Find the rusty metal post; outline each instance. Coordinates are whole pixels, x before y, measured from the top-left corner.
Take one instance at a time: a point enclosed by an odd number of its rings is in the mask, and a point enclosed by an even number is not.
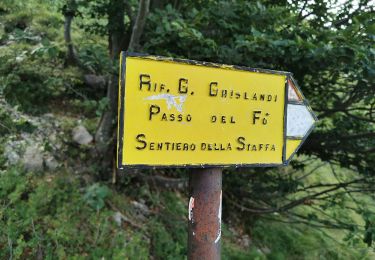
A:
[[[192,169],[189,173],[189,191],[188,232],[188,259],[193,260],[215,260],[220,259],[221,243],[221,220],[222,198],[222,169],[216,168],[209,168],[205,169]]]

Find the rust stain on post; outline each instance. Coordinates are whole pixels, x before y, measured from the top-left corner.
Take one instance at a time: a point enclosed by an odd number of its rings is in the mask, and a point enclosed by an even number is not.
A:
[[[222,180],[222,170],[218,168],[209,168],[207,169],[191,169],[189,175],[189,191],[188,232],[188,258],[192,260],[199,259],[205,260],[206,259],[220,259],[221,223]]]

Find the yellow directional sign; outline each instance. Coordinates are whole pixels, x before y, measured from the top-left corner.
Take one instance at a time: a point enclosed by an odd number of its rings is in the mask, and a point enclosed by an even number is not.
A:
[[[126,53],[121,53],[120,69],[118,145],[118,167],[137,166],[165,167],[170,166],[274,166],[287,164],[293,155],[313,128],[316,118],[302,95],[290,73],[177,59]]]

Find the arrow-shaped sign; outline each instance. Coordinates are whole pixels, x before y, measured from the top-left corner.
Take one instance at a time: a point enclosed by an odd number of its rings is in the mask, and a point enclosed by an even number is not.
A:
[[[120,65],[119,112],[118,145],[118,167],[135,166],[157,167],[176,166],[194,166],[198,167],[213,166],[267,166],[286,165],[312,130],[317,119],[316,118],[293,78],[292,73],[210,63],[126,53],[122,53]]]

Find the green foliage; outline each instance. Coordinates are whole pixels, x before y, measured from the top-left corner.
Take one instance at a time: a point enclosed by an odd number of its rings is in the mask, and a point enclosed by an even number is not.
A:
[[[81,258],[89,255],[94,258],[135,259],[147,259],[148,252],[147,245],[142,238],[142,233],[133,234],[128,230],[119,228],[112,219],[113,212],[102,204],[103,200],[110,194],[107,187],[100,185],[93,185],[86,189],[86,193],[81,193],[79,182],[66,175],[38,177],[28,174],[17,168],[10,168],[6,171],[1,173],[0,180],[0,259],[12,257],[16,259],[34,258],[40,256],[47,259],[64,258]]]
[[[21,118],[16,120],[10,117],[10,115],[0,108],[0,136],[4,136],[10,134],[25,132],[27,133],[31,133],[37,128],[29,122]]]
[[[4,25],[5,32],[9,33],[16,29],[23,30],[29,26],[30,26],[33,17],[31,13],[25,10],[17,13],[12,13],[7,15],[5,24]]]
[[[84,196],[85,197],[83,197],[87,204],[93,208],[93,209],[98,210],[102,209],[105,205],[105,199],[110,195],[110,191],[108,187],[99,185],[100,184],[92,184],[94,185],[88,187]]]
[[[269,252],[267,255],[267,259],[366,259],[366,251],[362,252],[347,248],[333,237],[330,236],[323,232],[311,229],[303,225],[295,225],[291,226],[286,224],[282,225],[275,223],[260,221],[256,223],[252,234],[257,238],[257,242],[259,245],[263,245],[269,248]],[[323,248],[322,245],[326,245]]]
[[[111,64],[106,47],[101,44],[97,44],[96,41],[88,41],[90,42],[85,41],[79,48],[79,58],[82,64],[85,68],[98,74],[102,74],[111,70]]]
[[[152,245],[152,254],[158,259],[185,259],[186,255],[186,244],[183,244],[178,241],[174,240],[173,235],[174,235],[169,228],[168,231],[163,224],[156,222],[150,222],[151,227]],[[182,233],[182,234],[186,235],[186,232]]]
[[[375,242],[375,217],[373,213],[368,211],[364,213],[365,223],[365,233],[363,241],[369,246],[371,246],[373,242],[374,240]]]
[[[317,128],[304,146],[302,152],[315,155],[323,160],[339,162],[344,167],[356,167],[363,173],[371,171],[374,167],[374,152],[370,156],[362,151],[370,150],[375,145],[373,135],[354,136],[359,133],[374,133],[373,107],[375,94],[372,82],[375,74],[372,26],[373,20],[368,2],[363,1],[361,10],[353,11],[347,5],[335,13],[330,10],[330,1],[306,2],[305,11],[310,13],[309,18],[303,16],[299,0],[292,4],[283,2],[261,1],[256,2],[240,1],[211,1],[204,4],[198,4],[194,1],[188,1],[176,7],[169,5],[150,14],[143,39],[144,50],[151,53],[224,63],[291,71],[302,86],[303,91],[321,120]],[[342,18],[345,24],[338,26],[336,22]]]
[[[148,206],[155,214],[150,215],[141,229],[132,229],[127,226],[118,226],[113,220],[114,208],[122,209],[135,222],[141,221],[133,211],[126,196],[98,183],[84,187],[79,180],[63,173],[51,176],[37,176],[25,173],[21,170],[13,167],[0,174],[0,258],[10,257],[10,250],[15,259],[40,255],[46,258],[78,258],[88,256],[95,258],[132,259],[147,259],[151,256],[157,259],[185,259],[187,251],[186,198],[177,193],[153,190],[142,185],[143,191],[138,192],[135,198],[140,200],[149,196],[154,200],[148,200]],[[367,251],[360,243],[348,248],[339,238],[341,233],[315,229],[302,224],[283,224],[277,222],[287,220],[277,215],[271,220],[265,219],[257,221],[251,228],[250,246],[241,246],[239,237],[228,230],[225,224],[223,228],[223,240],[222,245],[223,259],[349,259],[367,259]],[[373,215],[369,214],[367,220],[372,221]],[[349,240],[358,239],[357,234]],[[368,232],[372,231],[368,225]]]
[[[68,95],[73,87],[80,83],[79,72],[73,68],[64,68],[58,58],[62,54],[58,48],[45,38],[38,47],[32,49],[21,44],[13,46],[8,52],[2,53],[1,58],[4,62],[0,64],[0,80],[2,83],[0,89],[7,101],[14,106],[19,106],[20,110],[30,113],[35,114],[46,112],[49,104],[54,101],[58,100],[63,95]]]
[[[241,239],[235,236],[232,232],[228,230],[228,226],[222,223],[222,259],[229,259],[244,260],[248,259],[263,260],[267,259],[265,254],[258,248],[254,245],[245,246],[240,243]],[[253,237],[252,239],[257,239],[257,237]]]
[[[157,10],[151,14],[149,19],[150,23],[150,30],[154,33],[147,37],[150,39],[145,42],[144,48],[154,53],[167,56],[174,55],[181,55],[197,59],[202,59],[210,57],[214,57],[217,55],[216,50],[217,47],[215,41],[205,36],[198,30],[194,27],[201,21],[203,15],[198,13],[197,9],[192,9],[188,14],[188,19],[184,20],[182,14],[176,11],[171,5],[167,5],[165,9],[161,10]],[[200,53],[199,56],[194,56],[194,53]],[[168,45],[168,48],[163,47]]]
[[[104,97],[99,100],[90,99],[85,96],[85,98],[79,98],[71,99],[69,102],[70,108],[71,106],[71,111],[84,114],[86,117],[91,118],[95,118],[101,116],[103,113],[107,108],[109,103],[107,97]],[[85,91],[85,89],[80,87],[79,91]],[[94,124],[92,130],[95,131],[96,124],[95,126]]]
[[[171,192],[163,192],[160,196],[156,195],[155,206],[163,205],[161,212],[148,225],[150,230],[151,240],[151,249],[152,255],[156,257],[156,259],[185,259],[187,254],[187,228],[184,216],[186,211],[184,202],[182,203],[181,199]]]

